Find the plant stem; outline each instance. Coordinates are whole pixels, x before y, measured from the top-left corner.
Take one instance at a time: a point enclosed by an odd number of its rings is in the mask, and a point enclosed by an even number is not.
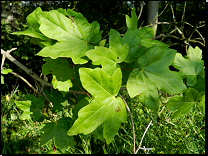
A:
[[[135,151],[135,135],[134,124],[131,112],[124,98],[119,94],[119,95],[122,99],[130,116],[132,128],[133,138],[133,153],[136,154]]]

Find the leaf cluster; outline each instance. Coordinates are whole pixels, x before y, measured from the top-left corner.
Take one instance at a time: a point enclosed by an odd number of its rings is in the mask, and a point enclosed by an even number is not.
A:
[[[199,83],[203,85],[204,71],[204,65],[202,60],[202,54],[199,48],[189,48],[188,59],[186,59],[175,50],[168,48],[168,45],[156,40],[150,40],[154,37],[154,32],[152,28],[145,27],[140,29],[137,28],[137,21],[135,9],[132,10],[130,17],[126,14],[126,24],[128,28],[123,37],[117,30],[111,29],[109,33],[109,43],[102,39],[99,23],[95,21],[91,23],[80,13],[70,10],[61,8],[47,12],[38,7],[27,17],[28,29],[24,31],[11,33],[14,35],[25,35],[33,37],[34,41],[43,49],[35,55],[44,57],[45,64],[42,65],[42,70],[44,75],[53,74],[52,84],[54,89],[45,92],[47,98],[41,96],[37,98],[33,96],[28,96],[26,101],[15,101],[16,105],[25,112],[20,116],[23,120],[32,118],[36,121],[41,120],[49,121],[53,123],[46,122],[42,130],[44,133],[41,138],[42,146],[54,138],[54,145],[64,152],[68,146],[73,146],[73,135],[84,133],[84,135],[91,134],[98,138],[106,140],[107,144],[111,143],[118,131],[121,124],[126,122],[127,118],[126,107],[122,99],[118,96],[121,86],[126,86],[128,94],[131,98],[138,96],[140,102],[147,108],[157,112],[161,103],[158,92],[160,90],[170,94],[175,95],[168,101],[167,106],[171,111],[176,111],[172,117],[176,117],[185,113],[192,107],[194,102],[199,102],[202,107],[204,106],[204,92],[191,88]],[[67,93],[74,85],[83,87],[88,93],[81,89],[86,95],[77,97],[78,103],[72,110],[72,117],[53,118],[53,114],[43,113],[42,110],[49,102],[53,105],[46,107],[54,113],[61,111],[68,106]],[[169,68],[172,64],[179,72],[169,70]],[[184,97],[178,95],[182,93],[186,93]],[[187,85],[182,81],[187,78]],[[203,79],[199,82],[197,79]]]

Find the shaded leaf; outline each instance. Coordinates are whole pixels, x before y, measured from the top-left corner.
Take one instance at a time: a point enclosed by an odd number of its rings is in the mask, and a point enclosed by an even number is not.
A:
[[[45,123],[45,126],[40,130],[44,132],[43,136],[42,134],[41,137],[41,146],[45,145],[46,144],[52,139],[54,139],[54,142],[55,146],[62,150],[64,152],[67,147],[70,146],[72,147],[73,145],[74,140],[73,137],[68,136],[67,133],[67,132],[70,127],[70,118],[68,117],[63,117],[56,122],[58,123]]]
[[[46,63],[42,65],[42,71],[43,75],[47,75],[51,73],[53,74],[52,84],[54,88],[59,90],[60,91],[68,91],[72,86],[72,81],[71,83],[73,72],[72,67],[71,69],[70,65],[67,60],[64,60],[60,58],[54,59],[49,58],[45,58]]]
[[[53,104],[52,111],[56,112],[57,111],[61,111],[63,107],[64,108],[66,105],[67,107],[68,102],[67,98],[63,97],[63,94],[60,92],[55,91],[57,90],[52,89],[50,94],[48,90],[46,90],[44,91],[46,95],[52,104]]]
[[[188,113],[190,109],[194,106],[194,104],[200,100],[200,98],[199,100],[200,95],[198,91],[192,88],[189,88],[186,92],[186,93],[185,97],[184,97],[177,95],[174,96],[170,99],[168,101],[165,105],[167,106],[170,111],[175,111],[171,117],[172,118],[177,117],[184,114]]]
[[[28,119],[26,120],[33,118],[35,122],[36,121],[41,117],[41,108],[43,107],[44,103],[44,98],[41,96],[37,98],[33,95],[25,95],[25,96],[27,100],[28,101],[15,101],[15,103],[19,109],[23,110],[25,112],[21,115],[20,119],[23,120]]]
[[[186,89],[186,87],[179,75],[176,72],[170,71],[168,67],[171,65],[175,55],[175,50],[164,48],[160,48],[159,46],[155,45],[147,50],[143,55],[139,57],[137,68],[132,71],[129,76],[129,78],[127,82],[127,89],[130,96],[131,97],[136,97],[134,96],[139,95],[143,92],[148,92],[143,94],[141,101],[146,101],[144,105],[151,109],[155,108],[155,112],[158,108],[159,101],[158,94],[156,90],[156,89],[163,90],[168,93],[171,94],[176,94],[182,92]],[[150,98],[146,99],[144,99],[148,97]]]

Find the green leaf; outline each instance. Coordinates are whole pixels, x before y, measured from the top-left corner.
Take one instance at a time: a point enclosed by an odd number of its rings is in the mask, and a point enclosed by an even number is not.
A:
[[[34,113],[30,111],[31,101],[27,100],[29,101],[14,101],[18,108],[24,111],[20,118],[22,120],[26,120],[27,118],[27,120],[31,119],[31,116],[29,115]]]
[[[199,105],[201,108],[202,106],[202,112],[205,117],[205,95],[203,95],[200,100]]]
[[[4,84],[4,78],[1,74],[1,84]]]
[[[153,45],[157,45],[161,47],[169,47],[168,45],[164,43],[157,40],[151,40],[154,36],[154,31],[153,29],[148,27],[145,27],[139,30],[139,35],[141,39],[139,43],[140,48],[141,47],[145,47],[149,48],[153,46]]]
[[[112,75],[117,68],[120,67],[116,64],[122,62],[126,57],[128,54],[128,44],[126,44],[122,46],[121,43],[121,38],[119,33],[115,30],[111,29],[110,34],[109,32],[110,39],[109,37],[110,47],[108,48],[100,46],[95,46],[95,49],[86,52],[86,55],[94,62],[91,62],[95,65],[102,65],[103,69],[110,75]]]
[[[127,56],[128,54],[129,46],[126,42],[123,46],[121,43],[121,37],[119,32],[113,29],[111,29],[109,35],[109,45],[110,43],[109,47],[110,51],[117,54],[116,58],[117,56],[116,62],[119,63],[123,62]]]
[[[75,121],[78,117],[78,113],[80,109],[84,107],[90,103],[91,99],[88,99],[87,97],[83,99],[78,102],[78,104],[76,104],[74,108],[72,110],[73,115],[72,120],[73,121]]]
[[[195,49],[191,46],[189,46],[189,48],[187,52],[187,57],[191,60],[201,60],[202,58],[202,50],[197,46],[196,45]]]
[[[112,141],[118,130],[120,126],[121,122],[125,122],[127,117],[126,114],[126,109],[124,103],[120,97],[114,97],[118,94],[121,84],[121,71],[118,67],[112,76],[110,76],[102,69],[98,68],[94,69],[80,68],[79,73],[80,71],[80,77],[84,88],[94,96],[94,98],[91,103],[81,109],[78,114],[78,118],[68,132],[68,135],[75,135],[79,133],[83,133],[84,135],[88,134],[92,132],[100,125],[104,122],[104,129],[103,133],[108,145]]]
[[[198,91],[192,88],[189,88],[186,92],[186,93],[185,97],[183,97],[178,95],[174,96],[170,99],[168,101],[165,105],[167,106],[169,110],[174,111],[175,111],[171,117],[172,118],[177,117],[184,114],[188,113],[188,111],[192,108],[195,103],[199,101],[201,96],[200,95]]]
[[[81,81],[84,88],[89,92],[90,92],[93,97],[98,98],[102,97],[103,98],[107,98],[113,96],[113,97],[117,95],[120,89],[121,85],[122,74],[120,69],[118,68],[117,68],[112,76],[110,76],[103,70],[99,68],[91,69],[85,68],[81,68],[79,69],[80,77]]]
[[[152,39],[154,35],[154,30],[151,28],[145,27],[141,29],[139,30],[140,29],[131,30],[133,29],[128,29],[121,40],[122,45],[124,45],[126,43],[130,44],[129,45],[129,53],[125,60],[125,62],[130,63],[136,60],[149,48],[155,45],[157,45],[161,47],[168,47],[168,45],[156,40],[150,40]]]
[[[67,13],[66,9],[60,8],[59,8],[56,10],[64,15],[67,15]]]
[[[94,136],[95,140],[100,139],[98,140],[104,141],[103,133],[103,129],[101,125],[99,126],[98,126],[94,132],[91,134]]]
[[[33,95],[25,95],[25,96],[27,100],[28,101],[15,101],[15,103],[19,109],[23,110],[25,112],[21,115],[20,119],[22,120],[29,119],[33,118],[35,122],[36,121],[41,117],[41,108],[43,107],[44,103],[44,98],[41,96],[37,98]]]
[[[41,146],[45,145],[46,144],[52,139],[54,139],[55,146],[62,150],[64,152],[67,147],[70,146],[72,147],[73,145],[74,140],[73,137],[68,136],[67,133],[67,132],[70,127],[70,118],[66,117],[63,117],[56,122],[58,123],[45,123],[45,126],[40,130],[45,132],[43,133],[45,134],[41,135]]]
[[[1,69],[1,74],[7,74],[13,71],[12,69]]]
[[[169,70],[169,66],[171,65],[175,55],[176,51],[171,49],[165,48],[160,48],[159,46],[155,45],[147,50],[143,55],[139,57],[137,68],[132,71],[129,76],[129,78],[127,82],[127,89],[130,96],[130,97],[134,97],[137,95],[143,94],[140,98],[144,105],[144,101],[145,99],[145,106],[156,111],[158,108],[159,100],[158,96],[157,89],[162,90],[170,94],[176,94],[182,92],[186,89],[186,87],[179,75],[175,72]],[[143,93],[141,92],[146,92],[148,93]]]
[[[131,17],[132,15],[131,19],[128,15],[125,15],[126,19],[126,24],[128,29],[132,29],[133,30],[137,29],[138,25],[137,16],[135,10],[135,8],[133,8],[131,12]]]
[[[55,44],[54,45],[43,48],[37,55],[45,57],[50,57],[53,59],[55,59],[59,57],[71,57],[73,62],[76,64],[82,64],[87,62],[88,60],[86,56],[85,57],[85,52],[93,48],[93,46],[88,43],[90,39],[97,42],[99,41],[98,36],[100,35],[95,35],[100,33],[99,30],[99,24],[95,22],[91,24],[88,23],[85,18],[82,18],[75,13],[76,15],[68,9],[67,12],[68,18],[61,13],[55,10],[52,10],[48,12],[40,14],[38,17],[38,21],[40,25],[40,31],[46,36],[52,39],[59,41]],[[69,15],[70,12],[73,15]],[[76,16],[77,17],[72,17],[72,16]]]
[[[63,107],[64,108],[66,105],[67,107],[68,101],[66,97],[63,97],[62,93],[60,92],[55,91],[57,90],[52,89],[50,94],[48,90],[46,90],[44,91],[46,95],[52,103],[53,104],[52,111],[56,112],[57,111],[61,111]]]
[[[199,96],[200,96],[199,92],[193,88],[188,88],[188,90],[186,92],[186,96],[185,97],[190,100],[196,102],[199,100]]]
[[[173,67],[174,67],[179,70],[179,74],[183,76],[184,74],[187,78],[187,85],[190,86],[194,86],[197,82],[197,75],[200,75],[202,70],[203,70],[204,66],[204,62],[203,60],[195,59],[185,59],[180,53],[176,53],[176,55],[173,63]]]
[[[106,41],[106,39],[103,40],[102,39],[99,43],[99,46],[103,46],[104,48]]]
[[[171,118],[174,118],[184,114],[188,113],[189,110],[194,106],[194,102],[186,98],[185,98],[177,95],[173,97],[166,103],[168,104],[166,104],[169,109],[173,111],[176,110],[171,116]]]
[[[141,39],[141,37],[139,35],[139,31],[138,29],[132,30],[133,29],[128,29],[124,35],[121,40],[122,45],[124,45],[126,42],[129,46],[129,51],[128,55],[125,60],[125,62],[130,63],[135,60],[138,59],[138,58],[141,54],[139,50],[139,46],[138,46]]]
[[[199,75],[197,83],[192,87],[200,92],[205,91],[205,76],[204,78],[200,76]]]
[[[49,58],[45,58],[46,63],[43,65],[42,66],[42,71],[43,75],[47,75],[51,73],[53,74],[52,84],[54,88],[59,90],[60,91],[68,91],[72,86],[72,81],[71,83],[73,72],[72,67],[71,69],[70,65],[67,60],[64,60],[60,58],[54,59]]]
[[[75,31],[74,32],[75,34],[77,29],[77,33],[78,31],[81,37],[82,38],[87,41],[92,43],[96,43],[100,41],[101,37],[101,33],[103,32],[99,32],[100,28],[99,23],[95,21],[93,23],[89,24],[86,18],[80,13],[78,13],[69,9],[67,10],[67,14],[71,20],[75,28]]]

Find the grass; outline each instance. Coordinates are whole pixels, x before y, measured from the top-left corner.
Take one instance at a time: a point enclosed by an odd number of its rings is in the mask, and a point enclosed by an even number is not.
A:
[[[127,92],[122,91],[122,96],[125,96],[128,104],[131,110],[135,125],[136,143],[136,149],[138,146],[142,136],[147,126],[152,119],[152,122],[142,142],[142,147],[149,148],[153,148],[153,150],[147,151],[140,149],[137,154],[143,154],[148,152],[150,154],[205,154],[205,117],[202,115],[200,107],[195,106],[190,110],[188,114],[170,120],[171,113],[165,106],[161,106],[157,114],[153,113],[138,102],[138,98],[131,99],[127,97]],[[14,100],[25,100],[22,93],[17,89],[10,95],[1,95],[1,154],[40,154],[53,152],[54,148],[52,141],[42,147],[40,145],[40,134],[39,128],[40,122],[34,122],[31,120],[27,120],[23,121],[19,119],[21,112],[15,105]],[[122,124],[117,134],[112,142],[108,145],[103,141],[96,139],[91,135],[87,135],[85,136],[80,134],[74,137],[75,143],[74,147],[68,147],[67,152],[65,153],[78,154],[132,154],[133,145],[132,130],[129,115],[126,123]],[[162,94],[160,99],[164,102],[170,97],[166,94]],[[56,153],[60,153],[57,149]]]

